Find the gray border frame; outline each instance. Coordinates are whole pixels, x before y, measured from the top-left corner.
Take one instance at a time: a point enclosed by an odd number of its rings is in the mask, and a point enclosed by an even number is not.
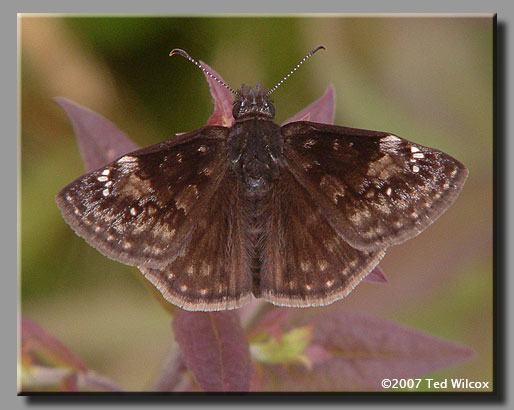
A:
[[[413,13],[498,12],[497,63],[495,80],[497,85],[495,141],[496,201],[496,267],[499,272],[504,271],[503,279],[495,285],[500,297],[497,314],[498,336],[497,340],[499,372],[497,382],[500,395],[496,399],[476,396],[470,400],[447,400],[443,397],[427,397],[422,395],[387,398],[383,396],[353,398],[349,395],[329,401],[322,397],[316,397],[311,400],[298,397],[293,399],[282,396],[269,399],[263,398],[241,399],[234,397],[217,399],[213,397],[205,398],[171,397],[154,400],[150,398],[120,397],[113,399],[96,397],[36,399],[17,397],[12,365],[16,343],[13,337],[5,339],[8,348],[3,349],[3,402],[10,408],[16,409],[28,406],[72,406],[75,402],[85,406],[105,407],[112,403],[142,407],[151,404],[172,405],[190,404],[197,405],[256,404],[268,408],[274,403],[313,406],[321,402],[338,406],[350,404],[413,404],[422,402],[430,407],[439,407],[454,404],[507,405],[513,401],[508,391],[511,381],[510,375],[514,368],[514,360],[507,348],[513,345],[511,318],[513,306],[507,295],[514,294],[514,281],[510,278],[513,254],[509,239],[514,225],[507,212],[511,208],[513,192],[508,183],[513,171],[508,160],[514,156],[513,144],[508,140],[511,111],[508,103],[513,90],[507,75],[510,71],[512,55],[512,43],[509,30],[513,18],[512,5],[507,1],[469,1],[465,3],[449,0],[439,0],[414,4],[411,0],[394,0],[384,3],[363,0],[337,5],[332,1],[321,0],[315,3],[295,5],[296,13],[343,11],[347,13],[398,13],[407,11]],[[264,0],[250,4],[233,1],[219,0],[215,2],[191,2],[176,4],[162,0],[139,3],[101,2],[95,0],[80,4],[61,1],[47,1],[44,5],[30,1],[4,6],[2,16],[9,21],[3,26],[2,42],[8,43],[2,48],[7,55],[15,43],[11,37],[16,25],[16,12],[45,12],[65,11],[75,13],[170,14],[203,15],[215,13],[291,13],[291,4]],[[13,272],[17,270],[17,262],[14,258],[18,242],[5,240],[3,250],[9,257],[5,276],[9,281],[2,296],[2,322],[16,326],[16,316],[17,294],[11,290],[17,286],[17,279]],[[5,103],[8,131],[5,138],[8,144],[8,152],[19,152],[19,142],[9,135],[18,135],[18,120],[14,126],[12,119],[17,118],[18,108],[11,101]],[[18,201],[18,179],[12,184],[12,168],[18,171],[19,155],[4,155],[2,178],[3,183]],[[9,211],[14,205],[9,199],[2,208],[5,223],[4,236],[17,235],[17,223]],[[15,94],[17,101],[19,84],[8,75],[3,77],[4,87],[4,100]],[[7,71],[14,70],[14,65],[6,64]]]

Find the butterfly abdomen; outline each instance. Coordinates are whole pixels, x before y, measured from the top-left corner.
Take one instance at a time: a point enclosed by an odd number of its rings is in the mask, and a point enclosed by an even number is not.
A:
[[[271,184],[268,182],[263,182],[259,185],[259,189],[248,189],[244,190],[245,214],[245,222],[247,235],[248,251],[250,258],[250,264],[253,280],[252,292],[256,297],[260,297],[260,274],[262,262],[262,253],[268,219],[270,214],[270,202],[269,197],[271,193]]]

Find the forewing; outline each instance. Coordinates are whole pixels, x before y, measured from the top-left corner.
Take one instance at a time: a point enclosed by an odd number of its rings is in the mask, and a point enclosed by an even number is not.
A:
[[[126,155],[96,171],[83,175],[60,191],[56,198],[58,204],[67,223],[89,243],[110,258],[127,264],[153,268],[164,268],[178,256],[191,239],[192,230],[217,189],[226,171],[226,128],[213,126],[200,129],[196,131]]]
[[[295,122],[282,127],[285,158],[296,179],[304,186],[323,211],[331,226],[353,247],[364,250],[377,250],[401,243],[417,235],[427,227],[447,209],[460,192],[468,173],[467,169],[458,161],[443,152],[416,144],[391,134],[308,122]]]
[[[159,290],[167,300],[187,310],[202,311],[214,311],[238,308],[250,301],[252,284],[244,222],[240,188],[236,178],[232,171],[228,171],[209,203],[196,218],[197,223],[191,234],[191,240],[182,250],[181,255],[163,269],[140,268],[144,274]]]
[[[385,254],[385,250],[373,251],[357,250],[346,243],[330,225],[321,209],[306,190],[287,169],[282,168],[281,176],[270,197],[271,205],[271,213],[267,224],[266,235],[263,246],[263,257],[260,282],[261,294],[264,299],[278,305],[295,307],[320,306],[331,303],[348,295],[353,289],[378,263]]]

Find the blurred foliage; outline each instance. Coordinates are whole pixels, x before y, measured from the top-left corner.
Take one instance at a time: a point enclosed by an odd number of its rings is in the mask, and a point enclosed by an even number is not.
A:
[[[312,338],[312,326],[304,326],[292,330],[284,334],[278,339],[271,335],[267,335],[266,339],[259,341],[254,341],[251,345],[251,349],[252,357],[257,361],[264,363],[274,364],[279,363],[301,363],[310,368],[312,365],[308,357],[304,353]]]
[[[487,381],[492,379],[492,18],[335,18],[249,17],[242,18],[62,17],[21,17],[21,54],[20,81],[21,111],[21,308],[24,315],[37,321],[86,361],[88,367],[105,374],[127,389],[142,389],[151,384],[166,353],[173,345],[169,315],[136,269],[108,260],[75,235],[62,220],[53,197],[63,187],[84,172],[72,128],[52,98],[61,95],[93,109],[113,121],[141,146],[154,144],[179,132],[193,130],[205,124],[213,109],[204,75],[186,60],[168,56],[170,50],[179,47],[216,69],[234,89],[244,82],[272,87],[313,47],[323,43],[328,50],[317,54],[274,94],[279,124],[321,95],[330,83],[334,84],[337,99],[336,124],[393,132],[407,139],[445,151],[466,164],[471,174],[460,197],[444,216],[419,237],[389,250],[382,264],[390,285],[361,284],[348,298],[340,302],[350,311],[364,311],[467,345],[478,353],[475,359],[440,373],[446,377],[459,377]],[[305,309],[306,316],[319,309]]]

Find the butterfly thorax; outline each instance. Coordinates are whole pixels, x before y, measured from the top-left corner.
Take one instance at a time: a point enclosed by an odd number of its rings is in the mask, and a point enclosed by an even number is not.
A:
[[[228,146],[228,154],[231,167],[240,179],[240,181],[247,190],[252,191],[264,189],[266,185],[270,183],[278,177],[278,169],[282,154],[282,149],[280,139],[280,128],[270,120],[266,120],[254,118],[250,118],[242,121],[237,121],[231,128],[229,132]]]

